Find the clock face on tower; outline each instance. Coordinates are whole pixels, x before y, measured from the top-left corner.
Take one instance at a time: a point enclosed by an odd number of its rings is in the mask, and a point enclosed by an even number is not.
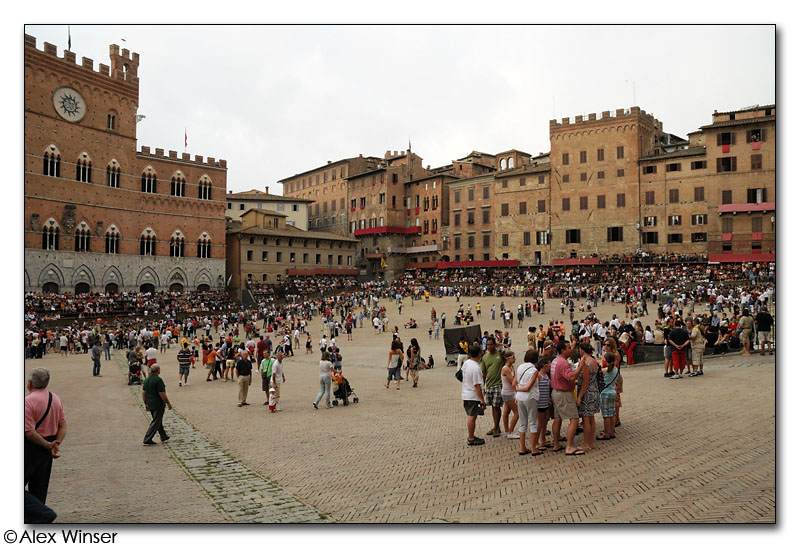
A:
[[[70,122],[77,122],[81,120],[86,113],[86,105],[85,101],[80,93],[73,89],[68,87],[63,87],[56,89],[53,95],[53,104],[56,111],[62,118]]]

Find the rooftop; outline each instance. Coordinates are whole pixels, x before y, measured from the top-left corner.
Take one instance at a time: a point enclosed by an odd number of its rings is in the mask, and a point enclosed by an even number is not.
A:
[[[349,236],[343,236],[327,232],[307,231],[294,227],[288,226],[285,228],[279,229],[273,228],[251,227],[227,230],[227,234],[244,234],[264,236],[273,236],[311,239],[357,242],[357,239]]]
[[[726,127],[746,125],[755,124],[777,120],[775,115],[761,117],[717,122],[700,127],[700,129],[713,129],[722,127]]]
[[[233,193],[231,190],[226,197],[228,200],[249,201],[270,202],[268,201],[289,202],[301,202],[312,203],[315,201],[311,199],[285,197],[287,196],[276,195],[254,189],[248,191]]]

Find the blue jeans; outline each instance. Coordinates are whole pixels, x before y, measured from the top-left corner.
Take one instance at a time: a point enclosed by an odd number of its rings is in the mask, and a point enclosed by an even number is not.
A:
[[[320,375],[320,390],[316,397],[314,401],[315,405],[319,403],[324,395],[326,399],[326,407],[331,407],[330,393],[331,383],[331,379],[330,375]]]
[[[93,376],[96,376],[100,374],[101,362],[98,360],[93,360]]]

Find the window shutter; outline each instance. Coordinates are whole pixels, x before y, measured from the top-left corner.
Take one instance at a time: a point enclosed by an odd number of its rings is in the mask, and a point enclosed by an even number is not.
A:
[[[736,165],[737,167],[736,157],[734,156],[732,157],[731,158],[731,171],[736,171],[737,169]]]
[[[680,163],[675,164],[677,165],[677,171],[681,171],[681,168],[682,164]]]
[[[717,146],[721,146],[722,144],[722,140],[721,133],[720,133],[718,134],[717,135]]]
[[[767,188],[763,188],[762,191],[762,201],[765,202],[767,201]]]
[[[735,145],[736,143],[735,137],[736,133],[734,132],[730,132],[730,143],[731,145]]]
[[[761,140],[762,142],[766,142],[767,140],[767,130],[766,128],[762,128],[761,131]]]
[[[717,172],[721,172],[722,168],[722,158],[717,158],[716,162],[717,164]]]

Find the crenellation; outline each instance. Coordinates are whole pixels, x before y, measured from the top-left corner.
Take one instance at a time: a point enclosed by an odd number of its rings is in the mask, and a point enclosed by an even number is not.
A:
[[[616,109],[616,113],[615,116],[618,117],[623,117],[625,114],[625,110],[623,109]]]
[[[569,125],[570,121],[571,120],[567,117],[563,118],[561,124],[564,125]]]
[[[76,60],[76,55],[74,52],[68,51],[64,51],[64,57],[63,55],[64,60],[73,64],[75,64]]]
[[[195,155],[194,160],[197,163],[203,164],[203,156],[201,155]]]
[[[36,47],[36,45],[37,41],[35,37],[27,34],[25,34],[24,37],[24,42],[25,46]]]
[[[596,114],[597,113],[592,113],[588,115],[588,120],[590,121],[594,121],[597,119]]]
[[[173,150],[169,150],[168,153],[168,157],[171,159],[177,159],[177,152]]]
[[[93,70],[93,60],[90,58],[86,57],[82,57],[82,67],[92,70]]]
[[[156,148],[155,151],[155,155],[158,156],[164,156],[164,149],[162,148]]]
[[[109,71],[110,69],[108,65],[100,63],[99,66],[98,72],[105,76],[109,76]]]
[[[215,158],[212,157],[208,157],[207,160],[207,164],[213,166],[215,166]]]
[[[227,161],[224,159],[220,159],[218,162],[218,166],[222,168],[226,168],[227,166]]]
[[[48,42],[44,42],[44,52],[48,54],[56,56],[57,54],[57,48],[55,45]]]
[[[190,158],[190,154],[188,153],[182,153],[181,159],[184,161],[191,161]]]
[[[146,146],[142,145],[141,148],[141,153],[144,154],[150,155],[151,154],[149,146]]]
[[[602,114],[602,119],[606,119],[610,118],[610,111],[603,111]]]
[[[581,115],[576,115],[575,118],[575,123],[579,123],[583,121],[583,116]]]

